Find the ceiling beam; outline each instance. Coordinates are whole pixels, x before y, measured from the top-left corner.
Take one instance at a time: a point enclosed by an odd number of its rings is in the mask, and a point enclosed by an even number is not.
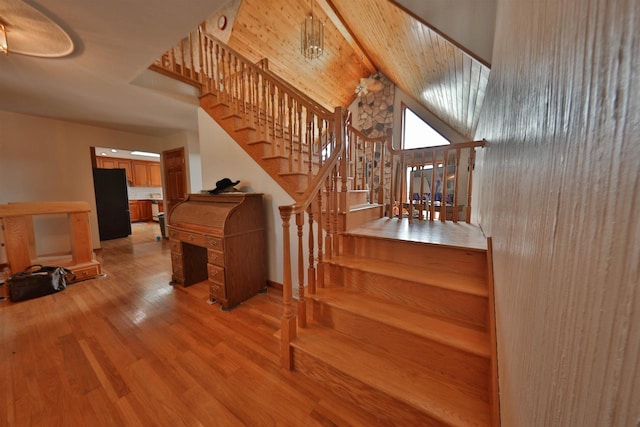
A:
[[[350,45],[362,62],[363,66],[372,74],[378,72],[378,67],[371,61],[370,57],[362,47],[359,42],[344,21],[330,0],[316,0],[317,5],[319,6],[338,30],[346,41]]]

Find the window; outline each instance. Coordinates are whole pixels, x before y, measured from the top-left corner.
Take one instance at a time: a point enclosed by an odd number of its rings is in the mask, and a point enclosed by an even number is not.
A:
[[[402,145],[404,149],[419,148],[446,145],[451,143],[405,105],[403,105],[403,120]]]

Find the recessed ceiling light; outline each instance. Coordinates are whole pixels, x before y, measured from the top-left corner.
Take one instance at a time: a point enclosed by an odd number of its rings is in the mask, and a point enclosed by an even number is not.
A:
[[[117,151],[117,150],[112,148],[111,151],[111,152],[116,153]]]
[[[108,153],[104,152],[99,153],[103,156],[107,156],[107,154]]]

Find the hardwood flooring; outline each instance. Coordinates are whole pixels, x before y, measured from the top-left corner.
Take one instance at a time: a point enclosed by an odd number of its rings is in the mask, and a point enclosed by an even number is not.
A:
[[[0,426],[315,426],[382,425],[381,421],[300,374],[279,369],[279,343],[277,335],[280,326],[281,294],[271,288],[268,293],[255,296],[230,312],[222,312],[217,305],[207,304],[208,289],[197,285],[185,289],[170,287],[170,253],[168,240],[157,241],[158,224],[134,224],[132,237],[104,242],[99,257],[106,277],[75,283],[60,293],[20,303],[0,302]]]

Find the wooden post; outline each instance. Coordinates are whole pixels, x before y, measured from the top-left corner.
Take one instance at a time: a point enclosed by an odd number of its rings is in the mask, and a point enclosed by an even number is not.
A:
[[[290,219],[292,212],[291,206],[279,206],[280,212],[283,223],[283,303],[284,307],[281,322],[281,366],[286,369],[291,370],[293,367],[292,362],[293,362],[290,343],[297,335],[295,314],[293,313],[292,300],[292,285],[291,262],[290,236],[289,232],[290,228]]]
[[[303,242],[304,213],[297,213],[296,216],[297,236],[298,257],[298,264],[297,268],[298,272],[298,301],[297,305],[298,309],[298,327],[306,327],[306,311],[304,291],[304,265]]]

